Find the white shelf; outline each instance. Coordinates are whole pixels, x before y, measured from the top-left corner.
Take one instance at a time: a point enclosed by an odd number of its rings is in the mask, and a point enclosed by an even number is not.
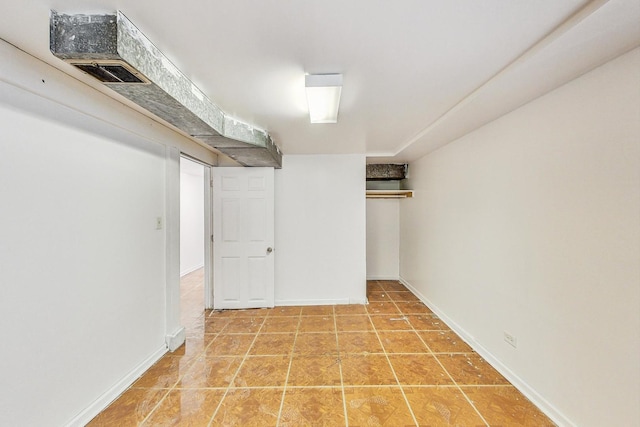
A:
[[[394,199],[409,198],[413,197],[413,190],[366,190],[366,199]]]

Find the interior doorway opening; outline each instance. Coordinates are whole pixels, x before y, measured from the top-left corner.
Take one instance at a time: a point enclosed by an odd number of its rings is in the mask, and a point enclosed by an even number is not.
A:
[[[211,264],[210,253],[208,249],[210,230],[208,225],[210,213],[208,192],[210,171],[209,167],[185,157],[180,157],[180,307],[181,325],[188,325],[200,317],[208,306],[207,293],[211,291],[208,282]]]

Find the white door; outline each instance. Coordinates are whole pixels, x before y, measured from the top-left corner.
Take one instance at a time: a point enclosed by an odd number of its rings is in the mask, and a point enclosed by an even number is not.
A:
[[[274,168],[234,168],[218,167],[213,169],[214,302],[214,309],[230,309],[268,307],[274,307]]]

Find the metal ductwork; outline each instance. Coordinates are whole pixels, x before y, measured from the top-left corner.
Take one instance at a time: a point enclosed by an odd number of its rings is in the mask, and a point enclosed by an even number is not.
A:
[[[366,164],[366,181],[379,181],[402,180],[407,177],[408,169],[408,164]]]
[[[113,90],[195,138],[211,146],[245,166],[264,166],[280,168],[282,164],[282,154],[267,132],[230,117],[214,104],[179,70],[121,13],[102,15],[65,15],[52,11],[50,21],[50,49],[53,54],[99,80]]]

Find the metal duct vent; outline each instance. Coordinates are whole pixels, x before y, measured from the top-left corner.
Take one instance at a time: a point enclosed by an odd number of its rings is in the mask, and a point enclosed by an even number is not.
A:
[[[88,74],[94,77],[104,83],[125,83],[148,84],[149,82],[140,74],[131,69],[126,64],[115,62],[109,63],[99,63],[93,62],[87,63],[71,62],[71,64]]]
[[[264,166],[280,168],[282,164],[282,154],[267,132],[247,124],[227,115],[218,107],[162,54],[121,12],[104,15],[65,15],[52,11],[50,21],[50,49],[55,56],[71,64],[99,80],[113,90],[197,139],[215,148],[245,166]]]

